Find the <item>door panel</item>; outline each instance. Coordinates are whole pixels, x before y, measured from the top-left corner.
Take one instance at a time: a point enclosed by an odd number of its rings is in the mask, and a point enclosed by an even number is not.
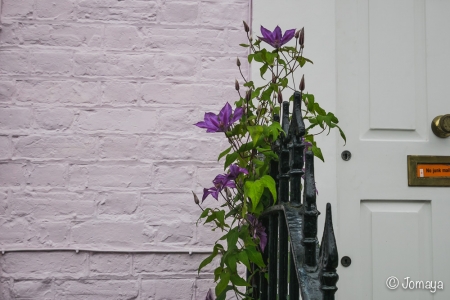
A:
[[[348,138],[347,149],[352,152],[352,159],[347,162],[337,160],[337,172],[340,254],[352,257],[352,266],[339,269],[340,281],[337,299],[449,299],[449,292],[444,289],[432,293],[426,289],[414,290],[399,288],[391,290],[386,287],[386,280],[391,276],[397,276],[401,285],[406,277],[416,281],[443,281],[444,285],[450,283],[448,254],[450,250],[450,235],[444,233],[444,228],[450,229],[450,187],[407,187],[407,155],[450,155],[450,139],[440,139],[434,136],[430,127],[431,119],[440,114],[450,113],[450,101],[445,99],[450,79],[449,36],[441,33],[450,31],[450,1],[428,0],[338,0],[336,4],[337,78],[337,109]]]

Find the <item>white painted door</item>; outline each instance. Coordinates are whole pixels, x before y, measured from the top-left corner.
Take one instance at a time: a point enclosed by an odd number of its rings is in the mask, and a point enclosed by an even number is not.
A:
[[[347,135],[347,146],[337,139],[330,143],[329,137],[320,141],[325,150],[327,163],[318,165],[317,175],[319,188],[324,181],[328,185],[318,196],[319,209],[326,202],[332,202],[339,254],[352,258],[352,264],[346,268],[340,265],[337,300],[375,300],[406,299],[411,300],[450,299],[450,202],[450,187],[407,187],[407,155],[427,155],[450,156],[450,138],[440,139],[433,134],[429,125],[436,115],[450,114],[450,100],[447,91],[450,85],[450,0],[346,0],[324,1],[288,0],[253,0],[253,27],[268,23],[273,27],[277,24],[286,29],[304,25],[307,33],[305,56],[312,58],[316,64],[305,71],[309,85],[316,97],[328,110],[336,112]],[[444,288],[433,293],[427,289],[403,289],[406,277],[414,281],[443,282]],[[392,290],[385,285],[390,276],[398,277],[400,286]],[[351,161],[343,161],[339,156],[344,149],[352,152]]]
[[[348,255],[353,261],[348,268],[340,267],[338,299],[378,300],[401,299],[409,300],[450,299],[450,259],[450,187],[408,187],[407,176],[407,155],[450,155],[450,138],[441,139],[433,135],[430,126],[432,119],[438,115],[450,113],[450,100],[448,96],[450,75],[450,0],[337,0],[336,6],[337,113],[347,134],[348,142],[346,147],[339,147],[338,153],[345,149],[351,151],[352,157],[350,161],[337,160],[337,172],[339,244],[339,256]],[[387,280],[391,275],[399,279],[399,287],[391,290],[387,287]],[[445,289],[433,291],[433,281],[442,281]],[[396,280],[390,280],[388,284],[394,284]],[[428,290],[426,281],[431,281]]]

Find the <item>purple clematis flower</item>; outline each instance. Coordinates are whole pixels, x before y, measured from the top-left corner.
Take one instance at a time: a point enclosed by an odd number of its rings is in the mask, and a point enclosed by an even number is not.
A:
[[[208,189],[204,188],[204,194],[203,192],[202,203],[208,195],[210,195],[217,200],[220,193],[225,187],[236,188],[236,185],[234,181],[241,173],[248,174],[248,171],[244,168],[240,168],[238,165],[234,164],[229,167],[230,173],[228,174],[220,174],[215,177],[213,181],[214,186]]]
[[[205,300],[214,300],[213,296],[212,291],[213,290],[209,289],[206,296]]]
[[[254,239],[258,238],[260,243],[259,244],[261,251],[263,252],[267,243],[267,235],[265,231],[265,227],[259,221],[255,216],[251,214],[247,214],[247,220],[250,226],[250,230],[252,235]]]
[[[232,109],[228,101],[221,110],[218,115],[211,112],[205,113],[204,117],[204,121],[199,122],[193,125],[199,126],[198,127],[207,129],[207,132],[226,132],[232,124],[241,118],[243,114],[243,108],[236,108],[233,114]]]
[[[276,27],[273,32],[261,26],[261,32],[263,36],[264,37],[258,37],[258,38],[267,43],[273,47],[277,49],[281,48],[281,46],[285,44],[291,40],[295,35],[295,29],[286,30],[283,36],[282,31],[279,26]]]

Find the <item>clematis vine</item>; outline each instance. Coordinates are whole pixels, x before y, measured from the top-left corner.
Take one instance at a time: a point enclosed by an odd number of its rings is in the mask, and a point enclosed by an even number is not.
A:
[[[214,114],[215,113],[209,112],[205,113],[204,117],[204,121],[199,122],[193,125],[199,126],[198,127],[207,129],[206,133],[207,132],[226,132],[234,122],[238,121],[242,117],[243,113],[243,108],[236,108],[233,114],[232,110],[231,105],[227,102],[221,110],[218,115]]]
[[[229,145],[218,154],[217,160],[224,162],[225,172],[214,177],[211,188],[204,188],[202,200],[193,191],[194,203],[201,208],[201,214],[197,222],[213,226],[212,230],[220,229],[222,236],[215,241],[212,253],[200,263],[198,271],[214,261],[220,263],[214,271],[215,289],[208,290],[205,300],[222,299],[230,298],[226,293],[232,291],[237,300],[256,300],[252,287],[252,279],[265,276],[267,259],[264,250],[267,254],[268,234],[260,218],[265,210],[277,203],[277,177],[270,171],[278,168],[280,144],[286,136],[280,121],[284,107],[283,95],[287,89],[294,91],[301,91],[303,105],[301,112],[305,125],[305,133],[301,141],[306,149],[312,150],[315,156],[323,160],[322,152],[314,140],[315,136],[331,128],[338,128],[344,141],[345,136],[337,124],[338,120],[333,113],[324,111],[311,93],[305,93],[305,79],[296,75],[304,65],[313,61],[303,56],[305,39],[304,29],[291,29],[284,31],[277,25],[272,32],[261,25],[261,37],[253,39],[254,33],[244,20],[244,29],[248,42],[239,45],[249,52],[245,60],[251,63],[252,69],[257,68],[263,82],[260,86],[260,80],[252,80],[246,76],[245,66],[238,56],[235,62],[242,79],[234,79],[234,88],[237,92],[235,101],[229,100],[218,113],[206,112],[203,120],[193,125],[203,129],[208,133],[223,132]],[[221,203],[210,208],[204,202],[209,195]],[[247,266],[247,276],[237,270],[238,264]],[[217,147],[217,142],[212,141],[211,148]],[[244,292],[243,286],[248,287]]]
[[[264,37],[257,37],[260,39],[275,48],[278,49],[285,44],[291,40],[295,35],[295,29],[286,30],[283,36],[282,31],[279,26],[276,26],[276,27],[273,32],[269,30],[262,26],[261,27],[261,32],[263,36]]]
[[[236,188],[235,179],[241,174],[248,174],[248,171],[244,168],[242,168],[235,164],[232,164],[229,168],[230,173],[226,174],[220,174],[215,177],[213,181],[214,186],[208,189],[204,188],[202,202],[206,199],[208,195],[210,195],[217,200],[220,193],[225,187]]]

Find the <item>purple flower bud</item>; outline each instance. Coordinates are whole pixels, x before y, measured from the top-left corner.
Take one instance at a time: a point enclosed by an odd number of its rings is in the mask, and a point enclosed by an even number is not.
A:
[[[299,43],[301,46],[301,48],[304,48],[304,27],[303,27],[300,32],[299,39]]]
[[[236,63],[239,68],[241,66],[241,62],[240,62],[239,58],[237,58]]]
[[[200,203],[199,199],[196,194],[192,191],[194,198],[195,205],[196,203],[197,205]]]
[[[235,88],[238,92],[239,90],[240,86],[239,88],[239,83],[236,79],[235,82]]]
[[[294,37],[297,39],[299,38],[300,30],[299,30],[295,33]]]
[[[278,90],[278,103],[281,104],[283,102],[283,98],[282,94],[280,90]]]
[[[305,81],[304,76],[303,74],[299,87],[300,91],[303,91],[305,88]]]
[[[249,25],[244,21],[243,21],[245,33],[246,31],[248,33],[250,30]]]
[[[206,296],[205,300],[214,300],[213,293],[212,295],[212,291],[213,290],[209,289]]]
[[[274,83],[275,85],[277,77],[273,74],[272,75],[272,83]]]
[[[251,95],[252,91],[250,90],[249,89],[246,93],[246,94],[245,98],[248,103],[251,99]]]

